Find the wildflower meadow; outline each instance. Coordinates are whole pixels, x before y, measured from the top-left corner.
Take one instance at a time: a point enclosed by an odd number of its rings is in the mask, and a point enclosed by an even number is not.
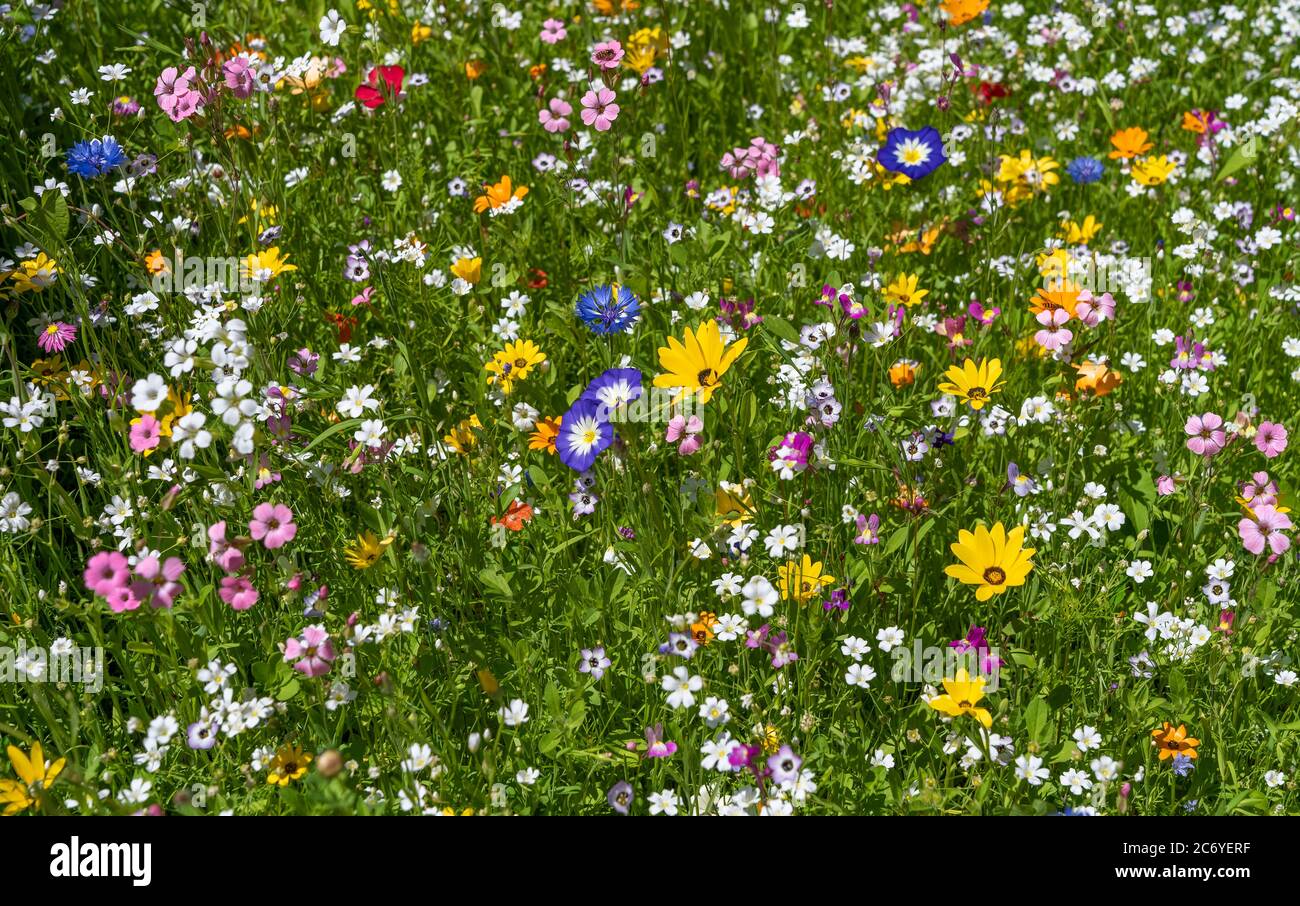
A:
[[[1296,538],[1300,412],[1300,144],[1300,1],[712,0],[327,0],[12,2],[0,6],[0,739],[0,805],[6,815],[1259,815],[1300,813],[1300,568]]]

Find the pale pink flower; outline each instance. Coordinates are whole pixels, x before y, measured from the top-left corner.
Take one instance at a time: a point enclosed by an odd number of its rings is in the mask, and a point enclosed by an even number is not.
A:
[[[1251,508],[1251,515],[1240,520],[1238,528],[1241,539],[1246,550],[1257,556],[1263,552],[1266,545],[1274,555],[1280,555],[1290,548],[1290,540],[1283,532],[1293,527],[1292,522],[1286,514],[1279,512],[1273,505],[1262,505]]]
[[[549,101],[548,107],[539,111],[538,116],[539,121],[548,133],[566,132],[570,127],[570,122],[567,118],[572,112],[572,106],[561,98],[554,98]]]
[[[300,638],[290,638],[286,641],[284,651],[284,661],[296,660],[292,668],[311,677],[322,675],[330,671],[330,664],[336,657],[327,632],[321,624],[305,627]]]
[[[1035,333],[1034,338],[1037,343],[1048,351],[1055,351],[1067,344],[1073,339],[1073,332],[1063,327],[1070,319],[1070,314],[1061,307],[1041,310],[1036,317],[1037,322],[1044,327]]]
[[[1221,451],[1227,442],[1226,434],[1222,427],[1223,419],[1215,413],[1190,416],[1185,425],[1185,433],[1189,436],[1185,446],[1192,452],[1209,458]]]
[[[619,115],[620,109],[618,105],[614,103],[616,96],[613,90],[603,87],[598,90],[589,90],[581,100],[583,107],[581,118],[585,125],[592,126],[598,131],[608,131]]]

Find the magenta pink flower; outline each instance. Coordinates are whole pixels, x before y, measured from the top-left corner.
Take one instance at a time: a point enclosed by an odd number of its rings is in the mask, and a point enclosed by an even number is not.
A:
[[[240,548],[226,539],[226,522],[222,520],[209,527],[207,531],[209,542],[209,556],[222,570],[228,573],[236,573],[245,565],[245,558]]]
[[[1061,307],[1041,310],[1036,317],[1037,322],[1044,327],[1035,333],[1034,338],[1037,343],[1048,351],[1055,351],[1067,344],[1073,339],[1073,332],[1063,326],[1070,320],[1070,314]]]
[[[549,101],[548,108],[540,110],[538,114],[539,121],[548,133],[566,132],[570,127],[570,122],[567,118],[572,112],[572,106],[561,98],[554,98]]]
[[[1221,451],[1227,443],[1226,434],[1222,428],[1223,422],[1221,417],[1213,413],[1205,413],[1199,416],[1193,415],[1185,423],[1185,432],[1188,436],[1186,443],[1188,449],[1197,454],[1209,458]]]
[[[624,57],[624,51],[619,41],[612,40],[605,42],[598,43],[592,51],[591,62],[605,71],[617,69]]]
[[[1167,475],[1160,475],[1156,482],[1156,488],[1159,495],[1164,496],[1173,495],[1176,491],[1176,483],[1174,477]]]
[[[616,96],[613,90],[603,87],[598,90],[589,90],[582,98],[583,109],[581,113],[581,119],[586,126],[594,126],[597,131],[608,131],[619,115],[620,109],[618,105],[614,103]]]
[[[253,77],[249,67],[249,60],[239,55],[223,63],[222,70],[225,84],[237,98],[246,99],[253,93],[254,87]]]
[[[121,586],[110,589],[103,596],[113,612],[118,613],[138,609],[142,602],[131,586]]]
[[[250,523],[250,535],[255,540],[261,541],[266,548],[272,550],[282,547],[296,536],[297,527],[293,521],[293,514],[290,508],[282,504],[261,503],[255,508]]]
[[[157,448],[161,440],[161,424],[152,414],[144,414],[132,424],[129,436],[130,449],[138,453],[147,453]]]
[[[131,584],[132,593],[141,601],[148,600],[154,608],[170,608],[184,587],[177,581],[186,568],[179,558],[171,557],[161,564],[157,556],[149,555],[139,561],[135,569],[137,580]]]
[[[83,577],[86,587],[96,594],[106,598],[111,590],[125,587],[129,579],[128,559],[118,551],[103,551],[92,556],[88,562]]]
[[[1288,440],[1288,435],[1284,426],[1264,420],[1259,426],[1254,441],[1255,447],[1269,459],[1275,458],[1287,448]]]
[[[292,668],[311,677],[322,675],[330,671],[330,664],[336,657],[327,632],[321,624],[305,627],[300,638],[290,638],[286,641],[284,649],[284,661],[296,660]]]
[[[567,37],[567,31],[564,22],[556,19],[551,18],[544,21],[540,38],[546,44],[553,45],[563,40]]]
[[[1274,555],[1280,555],[1290,548],[1290,539],[1282,532],[1293,527],[1292,522],[1286,514],[1280,513],[1273,505],[1260,505],[1252,508],[1251,515],[1240,520],[1238,528],[1241,539],[1246,550],[1255,555],[1261,554],[1267,545]]]
[[[259,593],[246,576],[242,575],[224,577],[220,582],[219,597],[233,609],[239,611],[249,610],[259,599]]]
[[[77,333],[77,328],[73,325],[61,321],[57,321],[50,324],[38,334],[37,340],[38,346],[47,353],[58,353],[63,351],[68,344],[75,340]]]

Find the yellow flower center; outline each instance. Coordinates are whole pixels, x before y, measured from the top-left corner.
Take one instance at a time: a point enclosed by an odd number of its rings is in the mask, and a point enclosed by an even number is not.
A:
[[[1001,585],[1005,583],[1006,579],[1006,573],[1001,567],[993,566],[986,569],[983,574],[984,581],[992,585]]]

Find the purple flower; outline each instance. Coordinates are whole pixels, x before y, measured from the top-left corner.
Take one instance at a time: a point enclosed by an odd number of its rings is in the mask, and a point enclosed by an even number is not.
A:
[[[607,791],[607,802],[618,814],[627,815],[635,798],[632,786],[625,780],[621,780]]]

